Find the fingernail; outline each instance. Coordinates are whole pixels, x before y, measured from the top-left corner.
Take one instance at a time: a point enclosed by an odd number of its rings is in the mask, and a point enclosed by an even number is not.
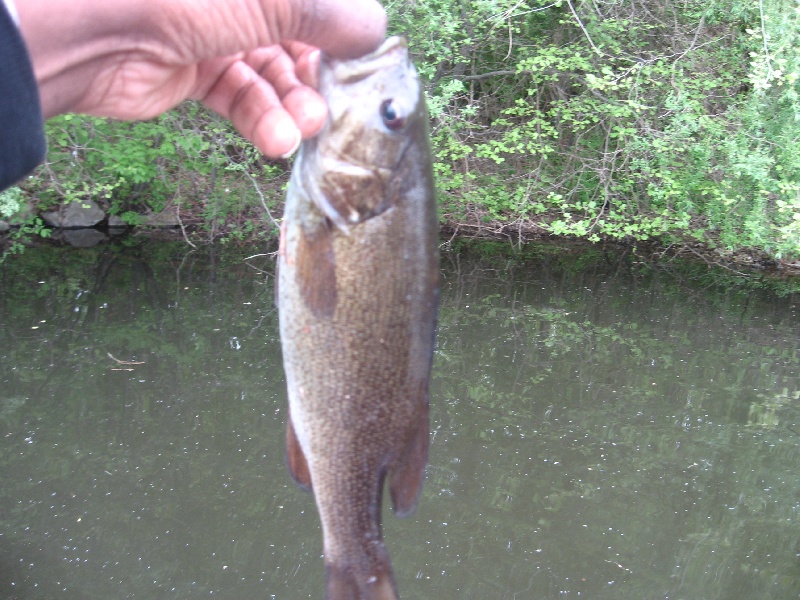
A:
[[[313,50],[308,56],[309,70],[313,81],[308,82],[313,88],[318,89],[319,87],[319,75],[321,59],[321,50]]]
[[[281,158],[286,159],[292,156],[298,149],[301,143],[302,139],[301,133],[298,128],[294,127],[295,140],[290,150],[285,153],[281,155]]]

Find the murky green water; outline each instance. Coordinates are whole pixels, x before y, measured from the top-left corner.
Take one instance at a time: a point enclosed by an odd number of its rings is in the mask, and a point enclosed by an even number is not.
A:
[[[407,599],[797,599],[800,592],[800,297],[720,284],[672,264],[656,270],[599,249],[571,250],[546,247],[530,252],[527,261],[446,254],[440,332],[432,394],[432,444],[428,480],[418,512],[408,520],[385,517],[385,532],[402,596]],[[271,279],[269,258],[242,259],[165,244],[91,250],[35,249],[0,268],[0,599],[322,598],[321,538],[312,498],[293,487],[283,465],[285,401]]]

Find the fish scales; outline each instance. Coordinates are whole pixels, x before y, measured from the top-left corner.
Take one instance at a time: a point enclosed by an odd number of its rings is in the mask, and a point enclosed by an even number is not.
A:
[[[381,503],[384,480],[388,478],[395,513],[403,517],[414,510],[422,486],[428,446],[428,386],[434,339],[438,285],[437,227],[427,119],[422,92],[403,39],[390,37],[374,54],[355,61],[322,60],[320,90],[329,105],[329,121],[319,136],[304,143],[293,168],[282,229],[277,300],[289,402],[287,456],[290,472],[299,484],[313,490],[322,525],[327,600],[392,600],[398,597],[389,558],[381,533]]]

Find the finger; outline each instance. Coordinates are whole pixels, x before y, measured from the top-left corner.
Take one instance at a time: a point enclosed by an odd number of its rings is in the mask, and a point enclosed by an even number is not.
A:
[[[293,119],[300,131],[302,139],[307,139],[319,133],[326,121],[328,113],[327,105],[317,92],[305,86],[292,89],[282,100],[283,106]]]
[[[248,65],[243,60],[233,60],[219,74],[214,83],[200,99],[207,106],[224,117],[229,119],[240,133],[252,142],[265,155],[272,158],[286,157],[296,150],[301,140],[301,132],[291,114],[283,107],[275,90]]]
[[[315,89],[319,89],[319,72],[321,57],[319,48],[300,42],[287,42],[283,44],[285,50],[291,57],[295,64],[295,71],[299,80],[308,86]]]
[[[375,0],[283,0],[283,3],[272,0],[260,0],[264,14],[268,21],[274,15],[278,28],[277,33],[271,25],[271,39],[262,41],[261,45],[289,40],[304,42],[320,48],[334,57],[346,59],[362,56],[377,48],[386,36],[386,14],[382,6]]]
[[[228,0],[198,0],[179,2],[172,0],[154,0],[159,6],[159,11],[152,11],[152,21],[147,25],[159,33],[161,51],[171,53],[169,63],[187,64],[292,41],[302,42],[317,47],[337,58],[353,58],[364,55],[378,47],[386,35],[386,13],[377,0],[241,0],[235,3]]]
[[[246,55],[245,62],[260,76],[273,87],[283,106],[293,118],[304,139],[316,134],[324,124],[327,114],[327,107],[324,101],[316,91],[302,82],[295,71],[296,65],[292,58],[279,45],[259,49]],[[298,56],[302,56],[308,72],[316,70],[308,65],[319,60],[319,50],[303,44]]]

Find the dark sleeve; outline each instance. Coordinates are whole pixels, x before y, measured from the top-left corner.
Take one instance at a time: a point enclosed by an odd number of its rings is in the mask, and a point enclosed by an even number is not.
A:
[[[0,1],[0,191],[10,186],[32,170],[44,159],[46,148],[43,120],[40,105],[38,90],[29,56],[19,30],[6,9],[4,2]]]

